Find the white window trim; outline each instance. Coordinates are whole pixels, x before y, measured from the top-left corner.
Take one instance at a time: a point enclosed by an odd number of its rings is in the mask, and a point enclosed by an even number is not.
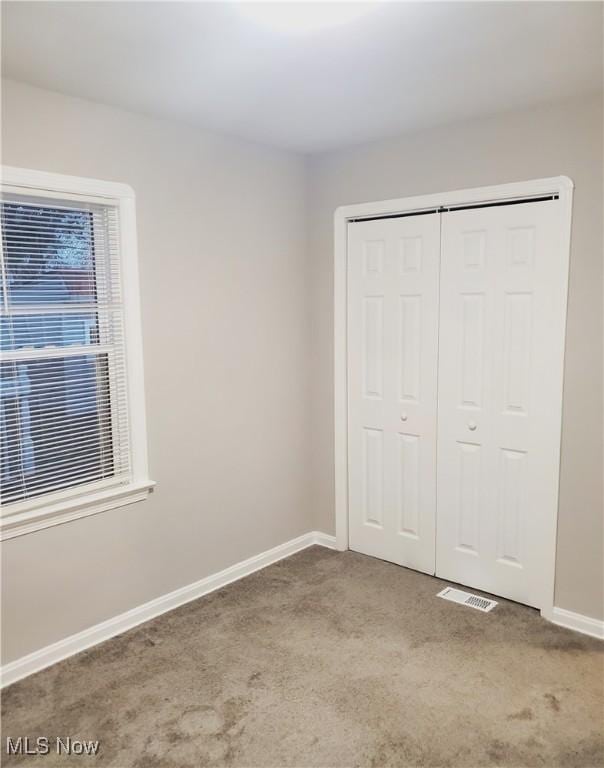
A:
[[[131,457],[131,481],[126,484],[90,484],[85,490],[72,488],[50,494],[45,498],[38,498],[10,505],[0,519],[0,539],[4,540],[142,500],[148,496],[155,483],[150,480],[148,471],[142,340],[140,308],[135,201],[134,189],[125,184],[51,173],[7,166],[2,166],[1,188],[26,195],[72,196],[76,199],[91,198],[103,204],[110,201],[119,207],[120,227],[120,241],[125,335]]]

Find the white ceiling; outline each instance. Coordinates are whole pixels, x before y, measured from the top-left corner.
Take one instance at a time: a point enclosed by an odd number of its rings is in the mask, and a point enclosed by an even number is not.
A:
[[[343,26],[303,35],[288,34],[257,25],[243,14],[235,3],[117,2],[2,2],[2,75],[73,95],[183,121],[209,129],[299,151],[314,152],[380,138],[425,127],[593,92],[602,88],[602,4],[578,2],[438,3],[380,3],[362,18]]]

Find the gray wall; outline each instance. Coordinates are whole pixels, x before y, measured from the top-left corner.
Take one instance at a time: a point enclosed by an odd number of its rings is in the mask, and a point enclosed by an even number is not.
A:
[[[567,173],[576,183],[567,344],[556,603],[560,606],[594,617],[603,617],[602,592],[602,103],[585,101],[467,123],[317,157],[309,160],[38,89],[8,81],[3,88],[3,163],[125,182],[137,192],[141,286],[151,472],[159,487],[148,501],[11,540],[2,544],[3,662],[7,662],[312,529],[334,533],[332,410],[332,216],[337,205]]]
[[[556,605],[597,619],[604,616],[603,584],[602,411],[603,337],[602,333],[603,261],[602,223],[603,209],[603,132],[601,100],[595,98],[438,128],[409,136],[316,156],[309,161],[308,207],[311,280],[312,352],[312,407],[313,505],[316,529],[334,533],[333,412],[333,268],[333,212],[340,205],[559,175],[569,175],[577,185],[575,190],[566,351],[556,585]]]
[[[3,162],[10,165],[126,182],[135,188],[137,201],[150,467],[158,489],[148,501],[7,541],[3,545],[3,659],[4,663],[311,530],[309,478],[309,339],[304,205],[305,169],[301,158],[7,81],[3,90]]]

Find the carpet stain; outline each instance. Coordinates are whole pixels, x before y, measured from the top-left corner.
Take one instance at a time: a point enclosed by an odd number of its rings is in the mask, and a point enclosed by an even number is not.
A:
[[[41,758],[6,754],[6,737],[47,735],[101,740],[97,756],[78,759],[78,764],[114,768],[412,768],[594,768],[604,766],[604,644],[544,621],[535,610],[502,600],[488,615],[435,597],[446,584],[441,580],[361,555],[312,547],[4,689],[2,700],[3,743],[2,765],[65,768],[66,757],[52,753]]]
[[[507,718],[509,720],[513,720],[526,721],[534,719],[534,715],[531,709],[526,707],[518,712],[508,715]]]
[[[487,751],[488,756],[493,763],[498,764],[508,761],[505,759],[508,757],[511,750],[511,746],[508,742],[496,739],[491,742]]]
[[[551,709],[551,710],[555,712],[559,712],[561,707],[560,701],[556,695],[547,692],[544,696],[546,700],[547,704]]]

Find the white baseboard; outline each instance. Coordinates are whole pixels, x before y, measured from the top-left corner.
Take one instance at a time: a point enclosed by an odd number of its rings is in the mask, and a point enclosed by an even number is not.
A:
[[[275,547],[198,581],[169,593],[96,625],[43,648],[5,665],[0,670],[1,685],[4,687],[101,642],[135,627],[183,604],[216,590],[308,547],[315,544],[335,549],[335,537],[316,531],[312,531]]]
[[[560,608],[554,606],[551,616],[549,620],[556,624],[599,639],[604,639],[604,621],[592,618]]]
[[[313,537],[313,543],[330,549],[336,549],[336,538],[335,536],[316,531],[311,534]]]
[[[9,663],[0,668],[1,687],[4,687],[73,655],[135,627],[181,605],[216,590],[308,547],[314,544],[336,550],[336,537],[317,531],[312,531],[191,584],[166,594],[144,604]],[[604,622],[554,606],[552,613],[545,618],[556,624],[604,640]]]

